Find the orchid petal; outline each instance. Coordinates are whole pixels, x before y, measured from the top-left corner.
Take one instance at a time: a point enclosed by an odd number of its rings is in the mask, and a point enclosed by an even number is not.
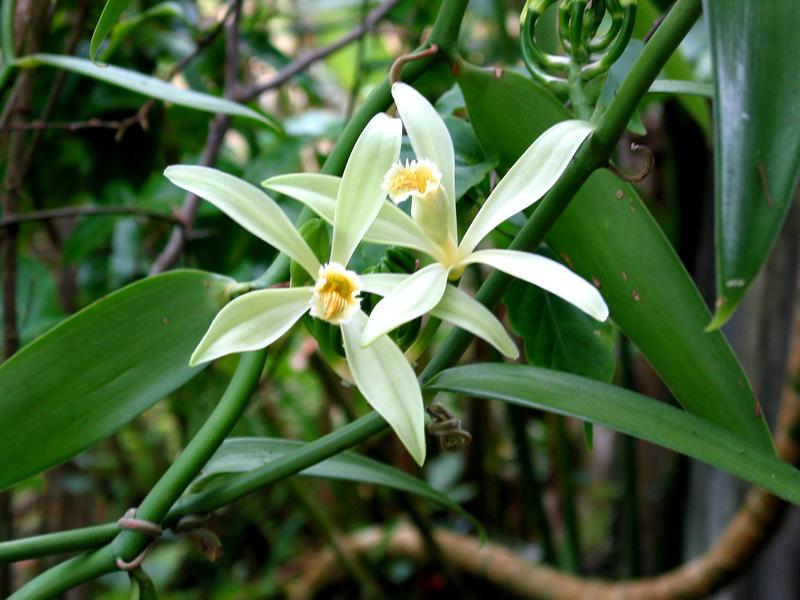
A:
[[[545,257],[530,253],[510,250],[479,250],[463,260],[463,264],[474,263],[482,263],[537,286],[558,296],[598,320],[605,321],[609,314],[608,308],[598,290],[591,284],[561,264]]]
[[[296,173],[276,176],[263,182],[263,186],[276,192],[292,197],[307,206],[321,218],[329,223],[333,223],[337,196],[341,179],[331,175]],[[415,221],[399,208],[387,201],[382,202],[378,215],[364,236],[364,240],[371,243],[399,246],[418,250],[434,257],[438,249],[422,231]]]
[[[368,349],[361,346],[361,340],[368,317],[360,311],[348,322],[341,325],[345,352],[350,369],[357,386],[367,401],[390,425],[419,466],[423,464],[426,452],[424,428],[424,411],[422,397],[418,382],[413,370],[402,352],[388,336],[380,336]]]
[[[209,201],[244,228],[300,264],[312,277],[317,275],[320,264],[312,251],[274,200],[256,187],[236,177],[212,168],[187,165],[172,165],[165,170],[165,176],[177,186]]]
[[[377,304],[372,311],[364,331],[362,342],[364,346],[370,345],[377,339],[399,326],[412,320],[428,312],[439,303],[445,291],[449,269],[438,263],[434,263],[408,276]]]
[[[382,296],[386,296],[396,287],[401,283],[408,278],[408,274],[398,273],[367,273],[359,276],[362,284],[362,291],[375,294]]]
[[[452,140],[444,122],[432,105],[418,92],[409,85],[399,82],[392,85],[392,93],[398,111],[409,137],[417,158],[434,162],[442,174],[442,184],[444,188],[448,205],[447,227],[453,239],[457,239],[455,172],[454,150]]]
[[[284,334],[308,311],[313,288],[303,287],[301,288],[276,288],[250,292],[238,297],[228,304],[217,314],[206,333],[191,356],[190,367],[229,354],[254,350],[266,347]]]
[[[454,286],[448,284],[440,302],[429,311],[430,315],[459,327],[488,342],[504,355],[513,359],[519,358],[516,345],[496,316],[483,305],[465,292]],[[395,273],[375,273],[360,276],[363,288],[366,292],[386,296],[408,277],[406,275]]]
[[[505,356],[516,360],[519,355],[518,348],[497,317],[483,305],[465,292],[449,284],[440,302],[430,313],[432,316],[448,322],[481,338],[489,343]]]
[[[334,219],[331,261],[346,265],[385,202],[386,194],[382,187],[385,172],[398,160],[401,145],[402,133],[400,121],[379,113],[371,119],[357,140],[346,165],[337,196]]]
[[[555,183],[567,167],[580,146],[593,130],[593,124],[584,121],[570,120],[554,125],[537,138],[509,170],[489,196],[464,235],[459,248],[462,256],[470,253],[494,228],[515,214],[527,208],[543,197]]]

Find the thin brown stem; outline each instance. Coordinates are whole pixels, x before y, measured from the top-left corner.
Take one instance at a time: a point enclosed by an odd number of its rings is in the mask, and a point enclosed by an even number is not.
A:
[[[55,220],[85,216],[122,215],[142,216],[155,220],[165,221],[183,227],[183,223],[178,216],[136,206],[113,205],[111,206],[75,206],[13,214],[0,220],[0,229],[10,227],[23,222]]]
[[[327,57],[368,33],[398,4],[400,0],[385,0],[382,4],[369,13],[359,26],[332,43],[304,54],[294,61],[284,67],[266,81],[245,86],[239,86],[234,95],[234,99],[238,101],[247,101],[269,90],[279,87],[296,75],[304,71],[313,64]]]

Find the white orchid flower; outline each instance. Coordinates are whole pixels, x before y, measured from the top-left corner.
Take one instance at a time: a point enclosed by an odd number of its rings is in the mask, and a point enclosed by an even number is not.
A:
[[[467,264],[481,263],[538,286],[562,298],[598,320],[608,318],[608,308],[595,287],[558,262],[527,252],[494,249],[476,250],[480,242],[498,225],[542,198],[558,179],[593,128],[589,122],[574,120],[562,122],[545,131],[523,154],[494,189],[458,244],[455,198],[455,162],[453,144],[443,120],[423,96],[406,84],[397,83],[392,86],[392,94],[416,155],[416,160],[394,164],[385,174],[384,189],[396,204],[412,198],[411,218],[390,201],[384,202],[376,219],[365,235],[365,241],[417,249],[431,256],[436,261],[398,282],[373,309],[361,342],[367,346],[387,332],[434,309],[442,301],[449,279],[458,279]],[[325,220],[332,221],[340,178],[316,174],[275,176],[261,184],[270,189],[294,197],[308,206]],[[470,322],[480,318],[467,316]]]
[[[415,373],[402,352],[388,336],[379,336],[368,349],[360,344],[368,318],[360,308],[360,293],[365,287],[360,276],[346,267],[356,248],[384,202],[382,183],[385,173],[398,160],[402,135],[401,122],[380,113],[370,121],[355,144],[338,187],[335,209],[332,214],[333,236],[329,262],[322,264],[274,200],[254,186],[228,174],[206,167],[178,165],[168,167],[164,173],[174,184],[211,202],[240,225],[296,262],[316,280],[314,286],[265,289],[244,294],[227,304],[217,315],[191,357],[190,364],[195,365],[229,354],[264,348],[284,334],[306,313],[340,327],[347,361],[355,383],[368,402],[392,427],[417,463],[421,465],[425,460],[424,412],[422,396]]]

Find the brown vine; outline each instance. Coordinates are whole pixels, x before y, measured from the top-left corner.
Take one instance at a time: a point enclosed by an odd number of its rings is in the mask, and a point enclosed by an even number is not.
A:
[[[737,576],[765,545],[779,524],[787,505],[784,501],[758,488],[750,488],[743,504],[714,545],[704,554],[678,568],[652,578],[620,582],[611,582],[578,577],[522,558],[512,550],[499,544],[489,542],[481,546],[477,537],[440,529],[434,530],[433,535],[445,558],[455,569],[486,580],[500,588],[521,596],[536,600],[689,600],[704,597],[717,590]],[[380,548],[387,556],[408,558],[416,562],[427,562],[426,545],[417,528],[405,523],[393,528],[374,527],[363,530],[342,540],[343,546],[353,553],[365,554]],[[303,564],[303,576],[287,585],[288,597],[293,600],[312,599],[320,589],[342,575],[332,551],[325,548]],[[776,443],[779,454],[785,460],[794,464],[800,463],[800,448],[797,435],[800,428],[800,397],[794,389],[787,386],[782,401]]]

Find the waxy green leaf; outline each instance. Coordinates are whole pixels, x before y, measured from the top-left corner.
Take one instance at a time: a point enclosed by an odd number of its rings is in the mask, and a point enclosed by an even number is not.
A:
[[[504,297],[504,303],[507,307],[510,326],[524,341],[525,354],[529,364],[566,372],[608,382],[613,378],[615,366],[613,337],[610,325],[593,319],[570,304],[536,286],[515,280]]]
[[[703,332],[710,314],[690,277],[663,233],[633,189],[607,170],[599,170],[590,177],[551,230],[547,238],[548,243],[574,271],[596,285],[610,309],[612,318],[641,350],[681,404],[691,412],[744,437],[755,448],[772,451],[771,439],[753,391],[736,357],[722,334]],[[504,169],[513,164],[535,138],[555,123],[571,116],[543,87],[520,75],[507,71],[498,78],[494,71],[463,66],[458,76],[476,132],[487,152],[497,154]],[[505,108],[509,106],[525,107],[510,121]]]
[[[0,461],[0,489],[66,460],[111,434],[198,373],[200,369],[188,367],[189,356],[216,313],[227,302],[226,291],[232,280],[201,271],[174,271],[132,284],[99,300],[63,322],[24,348],[0,366],[0,455],[7,459]]]
[[[150,97],[174,104],[209,113],[243,117],[256,120],[276,130],[281,128],[274,119],[238,103],[226,99],[187,89],[183,89],[162,80],[130,70],[110,65],[100,66],[89,60],[71,56],[44,54],[32,54],[17,59],[14,64],[21,68],[31,68],[41,66],[49,66],[68,70],[89,77]]]
[[[475,519],[449,498],[423,481],[395,468],[351,451],[345,451],[301,471],[298,475],[334,479],[382,486],[421,497],[467,518],[480,530],[482,529]],[[257,437],[248,437],[227,439],[207,464],[189,490],[195,492],[255,469],[303,447],[303,442],[281,439]]]
[[[680,409],[619,387],[570,374],[536,367],[495,363],[491,364],[476,364],[447,370],[434,377],[425,389],[449,392],[498,400],[529,408],[544,410],[578,418],[628,434],[676,451],[724,470],[796,504],[800,504],[800,471],[779,459],[772,451],[753,447],[747,439]]]
[[[107,0],[106,4],[101,14],[92,36],[90,43],[89,54],[92,61],[96,59],[97,52],[101,44],[126,8],[130,4],[130,0]]]
[[[777,238],[792,202],[800,173],[800,116],[798,112],[800,49],[797,38],[800,27],[800,11],[795,3],[770,0],[743,2],[736,0],[703,0],[704,12],[710,33],[716,92],[714,105],[717,280],[717,303],[712,328],[721,327],[733,313],[765,262]]]

